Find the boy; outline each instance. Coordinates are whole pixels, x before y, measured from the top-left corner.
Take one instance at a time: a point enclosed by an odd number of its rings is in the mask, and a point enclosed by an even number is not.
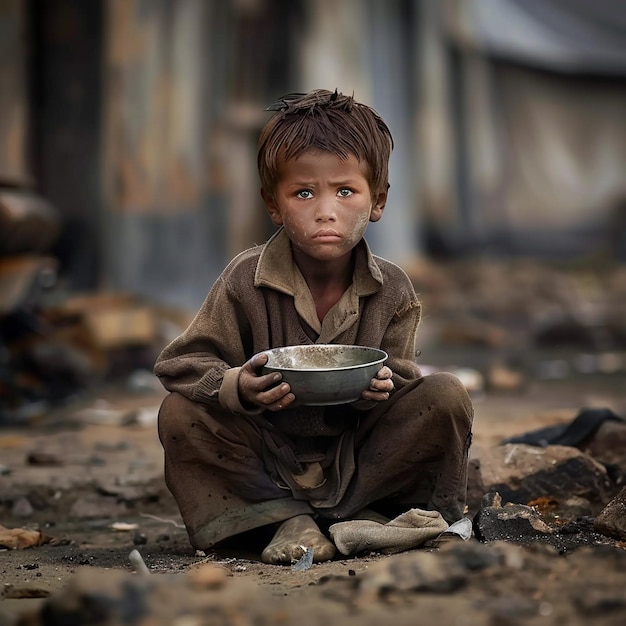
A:
[[[331,560],[337,549],[324,530],[330,522],[395,514],[416,507],[439,511],[449,524],[463,517],[473,410],[466,390],[452,374],[443,373],[422,376],[416,364],[415,337],[422,309],[409,279],[400,268],[372,254],[363,237],[369,222],[377,222],[383,214],[388,192],[388,163],[393,144],[389,128],[373,109],[335,91],[316,90],[306,94],[290,94],[268,109],[275,111],[260,135],[258,157],[262,197],[277,231],[266,243],[238,254],[218,278],[189,328],[160,353],[154,371],[170,394],[164,399],[159,416],[159,435],[164,448],[166,482],[178,504],[193,547],[204,550],[245,531],[267,527],[276,532],[260,556],[266,563],[289,563],[302,556],[304,546],[312,548],[314,561]],[[295,396],[277,374],[260,374],[267,357],[262,351],[279,346],[316,343],[356,344],[384,349],[390,356],[359,400],[348,405],[322,407],[294,406]]]

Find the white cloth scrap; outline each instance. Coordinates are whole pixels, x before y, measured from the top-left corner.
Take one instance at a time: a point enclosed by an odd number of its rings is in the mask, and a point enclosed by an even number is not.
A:
[[[449,526],[438,511],[431,511],[414,508],[407,511],[385,524],[369,520],[353,520],[337,523],[330,526],[329,533],[337,548],[343,555],[351,555],[364,551],[375,551],[391,554],[414,548],[429,540],[437,537],[448,530]]]

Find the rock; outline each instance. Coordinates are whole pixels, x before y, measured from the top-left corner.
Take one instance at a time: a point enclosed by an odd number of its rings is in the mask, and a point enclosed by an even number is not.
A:
[[[473,368],[460,367],[458,368],[450,368],[450,372],[454,374],[460,381],[468,392],[473,395],[484,393],[485,384],[483,375],[477,370]]]
[[[81,519],[114,518],[123,517],[127,512],[127,508],[125,504],[119,502],[113,497],[100,496],[96,494],[89,494],[78,498],[71,507],[70,511],[70,515],[75,518]]]
[[[472,517],[477,513],[481,506],[481,499],[486,492],[483,482],[481,472],[480,458],[473,458],[469,460],[468,469],[468,476],[466,500],[468,509],[468,514]]]
[[[475,541],[449,543],[438,552],[412,551],[391,557],[370,566],[360,577],[358,585],[358,595],[370,597],[391,591],[406,592],[424,592],[451,593],[465,586],[473,572],[506,566],[508,557],[500,551],[500,546],[487,546]],[[517,549],[508,547],[507,552]]]
[[[22,599],[45,598],[49,597],[51,594],[49,590],[42,587],[29,586],[17,587],[10,585],[3,587],[0,597],[7,600],[12,599]],[[0,624],[2,624],[1,618],[0,620]]]
[[[494,363],[489,366],[486,375],[486,387],[489,391],[498,392],[509,392],[507,393],[520,392],[527,384],[526,375],[518,369],[515,369],[503,363]]]
[[[615,489],[604,466],[586,454],[576,448],[568,446],[553,446],[539,447],[522,444],[506,444],[485,450],[480,456],[480,476],[485,492],[499,492],[504,502],[524,504],[541,497],[548,497],[564,501],[574,496],[587,499],[599,511],[613,497]]]
[[[26,497],[19,497],[14,503],[12,508],[11,513],[13,517],[27,518],[32,516],[34,512],[34,508],[30,502]]]
[[[10,529],[0,525],[0,547],[10,549],[24,549],[39,546],[46,542],[46,538],[41,531],[21,528],[14,528]]]
[[[602,534],[622,540],[626,540],[626,486],[607,505],[600,513],[594,521],[594,529]]]
[[[522,543],[528,543],[535,538],[542,538],[555,532],[541,518],[540,514],[531,507],[519,504],[508,503],[504,506],[491,506],[481,509],[474,519],[474,534],[480,541],[489,542],[500,540],[516,541]]]
[[[204,563],[190,570],[187,574],[188,579],[194,587],[208,589],[221,587],[226,583],[227,577],[233,575],[225,568],[218,565],[208,563]]]
[[[511,343],[511,339],[506,331],[497,325],[486,321],[471,317],[464,317],[457,319],[450,319],[441,331],[440,340],[444,345],[485,346],[492,348],[501,348]]]
[[[592,507],[587,499],[573,496],[563,500],[552,497],[541,497],[530,501],[526,503],[543,516],[543,519],[557,524],[561,524],[577,520],[584,517],[590,517],[592,514]]]
[[[563,518],[549,510],[545,511],[534,506],[510,503],[502,505],[498,494],[487,494],[483,500],[484,506],[475,516],[473,522],[474,535],[480,542],[513,542],[519,545],[541,547],[552,551],[556,554],[571,553],[590,545],[597,546],[614,546],[615,542],[604,537],[594,528],[593,518],[588,516],[578,517],[569,519]],[[574,499],[568,502],[573,511],[579,511],[580,500]],[[553,501],[545,499],[547,504],[552,505]]]
[[[579,446],[584,452],[600,462],[607,464],[613,464],[618,466],[626,473],[626,421],[607,420],[601,424],[593,435]]]
[[[147,536],[143,533],[138,532],[133,535],[133,544],[136,545],[143,545],[147,544],[148,540]]]
[[[32,451],[27,454],[26,461],[27,465],[40,466],[58,466],[63,465],[63,460],[56,454],[45,451]]]
[[[35,626],[99,624],[109,626],[160,626],[208,624],[281,624],[285,626],[295,626],[307,622],[306,616],[311,610],[311,603],[304,599],[294,603],[265,591],[252,581],[241,579],[230,579],[227,585],[218,582],[213,570],[202,575],[212,578],[212,584],[197,585],[193,581],[193,577],[169,574],[143,575],[112,569],[105,571],[91,567],[81,567],[63,588],[45,600],[31,612],[24,612],[14,626]],[[319,623],[330,623],[329,615],[321,605]]]

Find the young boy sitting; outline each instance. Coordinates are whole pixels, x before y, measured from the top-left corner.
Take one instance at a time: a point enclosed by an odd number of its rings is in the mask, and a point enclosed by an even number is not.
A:
[[[303,555],[303,547],[312,548],[315,562],[331,559],[337,550],[326,531],[330,523],[399,513],[415,507],[439,512],[448,524],[463,517],[473,410],[469,395],[457,378],[445,372],[422,376],[416,364],[416,334],[422,309],[409,278],[399,267],[372,254],[363,236],[369,223],[381,220],[388,195],[388,163],[393,144],[389,128],[373,109],[335,91],[316,90],[306,94],[289,94],[269,108],[274,111],[259,139],[258,160],[262,197],[277,232],[265,243],[236,256],[218,278],[190,326],[159,354],[154,371],[169,392],[159,413],[159,434],[165,453],[165,480],[178,505],[193,547],[204,550],[243,532],[268,526],[275,533],[260,557],[266,563],[290,563]],[[385,350],[390,357],[357,402],[333,406],[301,406],[279,374],[261,374],[268,349],[292,344],[358,344]]]

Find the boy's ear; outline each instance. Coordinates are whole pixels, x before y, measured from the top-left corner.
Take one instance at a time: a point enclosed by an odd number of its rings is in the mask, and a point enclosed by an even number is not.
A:
[[[273,195],[268,193],[265,189],[261,188],[261,195],[271,220],[276,226],[281,226],[283,223],[282,217],[278,209],[275,201]]]
[[[380,220],[382,216],[386,203],[388,195],[388,191],[383,191],[378,194],[375,199],[373,203],[372,208],[370,215],[369,222],[376,222]]]

